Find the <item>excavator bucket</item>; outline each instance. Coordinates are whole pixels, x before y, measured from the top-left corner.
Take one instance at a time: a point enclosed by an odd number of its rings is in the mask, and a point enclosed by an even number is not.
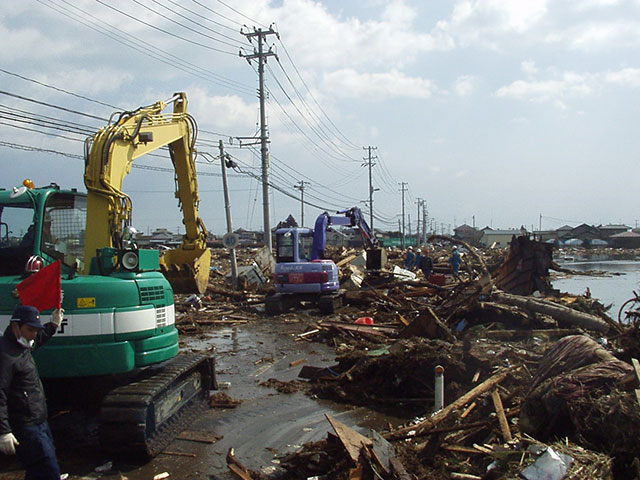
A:
[[[208,248],[189,250],[179,248],[167,251],[161,259],[160,264],[161,270],[171,285],[175,293],[204,293],[207,287],[209,278],[211,258],[211,252]]]

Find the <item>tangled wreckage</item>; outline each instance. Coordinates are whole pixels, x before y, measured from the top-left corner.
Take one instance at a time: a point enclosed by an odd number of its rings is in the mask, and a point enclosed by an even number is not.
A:
[[[606,307],[592,297],[563,294],[553,289],[549,280],[550,270],[567,271],[554,262],[550,245],[515,236],[507,250],[479,250],[448,237],[433,236],[435,272],[446,276],[447,282],[440,286],[418,275],[401,272],[402,252],[389,252],[390,265],[372,279],[354,261],[357,251],[333,252],[341,270],[346,304],[333,315],[311,315],[295,341],[322,342],[336,347],[336,364],[329,367],[301,366],[298,380],[286,383],[273,379],[267,384],[283,394],[301,389],[315,396],[351,405],[359,405],[404,418],[404,423],[365,435],[327,415],[332,429],[325,440],[304,445],[300,450],[280,458],[278,471],[268,474],[247,469],[231,450],[227,459],[230,470],[240,479],[402,479],[433,478],[474,479],[497,478],[640,478],[640,448],[636,440],[640,422],[639,408],[640,396],[639,334],[636,322],[620,322],[609,317]],[[251,286],[241,293],[209,284],[210,303],[223,299],[255,309],[270,293],[268,284]],[[186,332],[195,332],[218,322],[185,308],[178,326]],[[459,281],[453,281],[447,262],[450,242],[458,243],[466,253]],[[251,317],[228,310],[224,322],[251,321]],[[255,320],[278,322],[278,318],[254,313]]]

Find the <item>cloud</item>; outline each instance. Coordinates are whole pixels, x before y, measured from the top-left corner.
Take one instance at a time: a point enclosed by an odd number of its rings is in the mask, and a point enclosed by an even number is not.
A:
[[[620,85],[629,87],[636,88],[640,87],[640,68],[626,68],[616,72],[610,72],[605,75],[605,80],[608,82]]]
[[[535,75],[538,71],[534,61],[525,61],[521,62],[521,69],[525,74],[530,75]]]
[[[75,69],[58,71],[50,75],[38,75],[37,78],[44,83],[55,85],[73,85],[74,91],[78,93],[89,94],[94,95],[100,93],[117,91],[122,86],[134,80],[134,76],[130,72],[107,67],[99,67],[94,70],[80,69]]]
[[[362,73],[350,68],[345,68],[325,75],[323,79],[324,88],[340,98],[368,98],[372,100],[383,100],[392,97],[427,98],[432,95],[434,88],[432,82],[426,79],[415,77],[410,77],[399,71],[394,69],[388,72],[376,73]]]
[[[598,22],[591,22],[570,28],[568,28],[565,32],[548,37],[547,40],[566,42],[569,48],[579,50],[584,50],[590,52],[594,50],[604,50],[612,48],[618,49],[625,47],[634,46],[640,44],[640,22],[623,19],[618,20]]]
[[[546,80],[517,80],[506,86],[501,87],[496,91],[495,96],[500,97],[537,102],[551,102],[561,108],[565,108],[564,99],[569,97],[586,96],[591,94],[594,90],[593,84],[595,80],[594,76],[586,74],[579,74],[572,72],[565,72],[556,79]]]
[[[483,44],[491,48],[497,48],[497,39],[507,34],[522,34],[532,29],[544,16],[547,12],[547,0],[508,1],[496,0],[463,0],[456,4],[449,20],[438,22],[437,29],[454,39],[455,43],[465,46]]]
[[[235,95],[213,96],[203,89],[193,86],[189,88],[189,108],[191,112],[198,121],[199,125],[203,128],[224,132],[236,132],[240,135],[253,133],[255,129],[255,123],[257,116],[257,104],[249,104],[239,97]]]
[[[468,75],[457,77],[453,87],[455,93],[459,96],[467,96],[471,94],[475,89],[475,77]]]
[[[421,53],[450,48],[449,40],[441,36],[426,33],[414,24],[417,16],[416,8],[410,7],[404,0],[393,0],[387,3],[377,19],[362,20],[358,18],[331,14],[323,4],[306,0],[284,0],[281,7],[271,10],[270,15],[276,19],[283,43],[301,67],[317,69],[337,69],[349,64],[355,68],[362,66],[400,68],[414,62]]]

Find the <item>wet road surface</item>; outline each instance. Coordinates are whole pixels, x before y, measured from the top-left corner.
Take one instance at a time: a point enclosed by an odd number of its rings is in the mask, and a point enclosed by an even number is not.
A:
[[[247,468],[269,473],[276,469],[282,456],[300,448],[304,443],[323,439],[331,428],[324,414],[330,415],[364,434],[371,428],[381,429],[393,420],[363,408],[355,408],[312,398],[301,392],[283,394],[259,384],[273,378],[282,381],[296,380],[302,365],[326,366],[334,364],[335,354],[333,348],[323,344],[296,339],[296,335],[305,332],[306,322],[292,321],[293,317],[279,317],[260,320],[229,328],[216,329],[196,336],[182,337],[182,351],[215,349],[217,378],[223,392],[242,403],[234,409],[209,409],[187,429],[193,432],[201,432],[221,438],[212,444],[176,439],[164,451],[182,453],[190,456],[161,454],[143,465],[125,465],[104,457],[94,448],[88,449],[79,445],[67,444],[65,438],[55,437],[62,471],[68,472],[70,480],[88,478],[150,480],[156,475],[167,471],[174,479],[234,479],[226,464],[226,454],[233,447],[237,459]],[[1,459],[0,464],[0,480],[11,480],[23,477],[18,462]],[[96,473],[97,466],[109,470]],[[290,364],[300,360],[305,361],[295,366]]]

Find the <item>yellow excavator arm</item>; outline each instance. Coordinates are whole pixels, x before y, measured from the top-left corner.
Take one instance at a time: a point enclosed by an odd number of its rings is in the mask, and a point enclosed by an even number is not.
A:
[[[87,140],[85,151],[85,184],[88,191],[85,248],[85,274],[89,271],[89,260],[96,255],[97,251],[105,247],[123,248],[127,229],[131,223],[132,205],[130,197],[122,191],[123,178],[130,172],[134,159],[166,146],[169,150],[176,176],[176,197],[182,212],[186,232],[181,246],[166,253],[161,260],[161,268],[177,293],[202,292],[206,289],[209,277],[211,253],[206,244],[208,233],[198,213],[199,198],[195,165],[195,143],[197,127],[194,120],[187,112],[187,99],[184,91],[173,95],[173,114],[161,113],[168,106],[164,101],[129,112],[122,112],[115,121],[111,122]]]

